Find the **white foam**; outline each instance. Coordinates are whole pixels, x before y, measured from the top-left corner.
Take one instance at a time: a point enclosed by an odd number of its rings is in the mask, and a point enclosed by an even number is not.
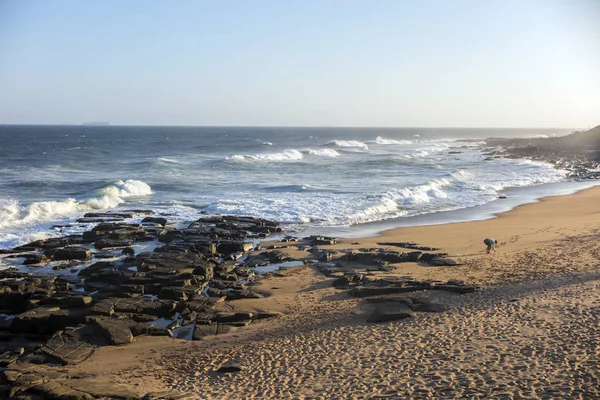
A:
[[[181,163],[177,160],[171,158],[163,157],[159,157],[158,160],[167,163],[178,164]]]
[[[399,189],[389,192],[388,194],[396,203],[405,204],[414,204],[427,203],[435,199],[440,199],[447,198],[448,195],[442,188],[450,184],[450,181],[446,179],[438,179],[419,186]]]
[[[473,175],[471,172],[461,169],[459,169],[451,174],[453,178],[457,179],[458,180],[469,180],[473,179]]]
[[[320,157],[330,157],[335,158],[340,156],[340,153],[333,149],[310,149],[306,150],[308,154]]]
[[[372,143],[380,145],[408,145],[414,143],[413,141],[407,140],[400,140],[386,139],[380,136],[378,136],[374,141],[370,141],[366,143]]]
[[[98,194],[99,196],[85,200],[77,201],[76,199],[70,198],[60,201],[53,201],[35,202],[26,206],[22,205],[15,199],[0,199],[0,229],[17,226],[28,225],[46,221],[51,221],[61,217],[71,216],[87,211],[95,209],[106,209],[113,208],[124,202],[126,198],[130,198],[146,196],[152,193],[150,186],[144,182],[136,180],[129,180],[125,181],[119,180],[112,184],[101,189]]]
[[[342,148],[358,148],[362,150],[367,151],[369,150],[369,147],[364,143],[359,141],[353,140],[333,140],[325,144],[329,145],[333,145]]]
[[[289,150],[286,150],[282,152],[272,153],[263,153],[252,155],[234,155],[226,158],[229,160],[236,161],[294,161],[303,159],[303,155],[300,151],[293,149]]]
[[[431,154],[436,153],[438,153],[446,150],[450,147],[448,144],[441,142],[437,142],[437,143],[430,145],[430,146],[418,148],[414,150],[411,154],[414,157],[426,157]]]

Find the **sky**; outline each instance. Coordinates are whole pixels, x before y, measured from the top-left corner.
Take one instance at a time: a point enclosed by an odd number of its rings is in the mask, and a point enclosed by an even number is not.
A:
[[[0,0],[0,124],[77,124],[90,121],[105,121],[118,125],[349,126],[404,127],[548,127],[589,128],[600,124],[600,1],[596,0],[368,0],[230,0],[216,1],[112,0],[92,1],[70,0]]]

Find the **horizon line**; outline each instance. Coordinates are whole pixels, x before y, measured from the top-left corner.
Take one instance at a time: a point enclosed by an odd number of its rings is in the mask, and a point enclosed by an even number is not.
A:
[[[330,129],[593,129],[592,125],[588,128],[561,127],[551,126],[536,126],[532,127],[512,126],[479,126],[475,127],[455,126],[346,126],[324,125],[180,125],[158,124],[154,125],[150,124],[113,124],[109,123],[104,124],[84,123],[0,123],[0,126],[65,126],[98,127],[106,128],[115,127],[179,127],[202,128],[290,128],[313,129],[325,128]]]

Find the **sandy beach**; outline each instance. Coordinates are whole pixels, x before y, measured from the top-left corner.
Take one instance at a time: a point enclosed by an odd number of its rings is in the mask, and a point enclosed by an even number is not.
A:
[[[548,197],[538,203],[525,205],[486,221],[398,229],[384,232],[380,237],[344,239],[335,245],[319,247],[334,250],[381,247],[380,242],[410,241],[438,248],[460,262],[459,266],[430,267],[409,263],[396,264],[393,271],[380,273],[385,276],[408,276],[420,280],[461,280],[481,287],[477,292],[463,295],[441,291],[418,292],[410,296],[425,298],[447,306],[447,311],[436,313],[415,313],[412,318],[377,324],[365,322],[374,305],[332,287],[332,278],[326,278],[311,264],[287,269],[268,275],[256,284],[255,289],[271,295],[261,299],[247,299],[230,302],[235,312],[265,310],[281,313],[279,318],[256,322],[227,334],[192,342],[170,338],[138,337],[136,342],[126,347],[102,347],[88,360],[76,366],[60,367],[61,372],[90,374],[100,380],[131,385],[141,394],[151,391],[173,390],[197,399],[368,398],[577,398],[588,399],[600,396],[597,383],[600,378],[599,358],[600,284],[600,186],[568,196]],[[235,362],[243,369],[239,372],[226,374],[215,372],[226,362]],[[485,254],[484,237],[494,237],[499,243],[496,253]],[[281,243],[289,253],[310,258],[306,252],[289,243]]]

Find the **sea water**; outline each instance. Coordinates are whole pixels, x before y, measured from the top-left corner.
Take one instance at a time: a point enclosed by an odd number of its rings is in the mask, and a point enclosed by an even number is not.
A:
[[[413,220],[438,221],[450,211],[470,210],[496,202],[499,194],[519,188],[549,188],[535,191],[541,196],[566,190],[558,183],[565,181],[568,172],[553,168],[550,164],[523,159],[488,158],[485,137],[555,136],[570,133],[568,129],[521,130],[517,129],[329,128],[51,126],[0,126],[0,248],[12,247],[36,239],[82,232],[92,225],[73,223],[87,212],[132,209],[150,209],[167,216],[170,221],[184,223],[197,219],[204,213],[245,215],[278,220],[287,231],[298,233],[312,231],[343,232],[352,227],[370,226],[374,223],[397,223]],[[512,197],[511,207],[531,200],[531,195]],[[469,219],[469,213],[457,214],[459,219]]]

